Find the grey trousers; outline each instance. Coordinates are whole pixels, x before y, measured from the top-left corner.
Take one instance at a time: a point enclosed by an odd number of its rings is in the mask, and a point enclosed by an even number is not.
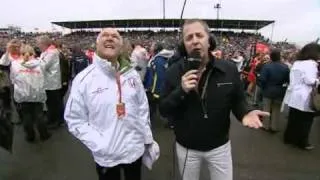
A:
[[[269,117],[265,117],[263,121],[263,124],[266,129],[269,129],[277,131],[279,130],[279,122],[281,117],[279,116],[281,115],[280,111],[281,105],[281,101],[274,100],[266,98],[263,98],[263,110],[267,112],[270,112],[270,116]]]
[[[233,168],[232,163],[231,146],[230,141],[225,144],[221,146],[210,151],[205,152],[188,149],[184,147],[177,143],[176,144],[176,148],[178,165],[180,174],[183,180],[199,180],[201,167],[202,162],[205,162],[208,166],[209,171],[211,180],[233,180]]]

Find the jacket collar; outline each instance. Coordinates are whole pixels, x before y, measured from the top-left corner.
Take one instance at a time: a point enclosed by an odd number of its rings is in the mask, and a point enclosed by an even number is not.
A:
[[[222,61],[225,61],[223,60],[217,60],[213,57],[215,56],[210,56],[210,61],[207,66],[207,67],[210,66],[210,68],[213,68],[218,70],[224,73],[227,73],[227,71],[226,67]]]
[[[104,59],[100,57],[95,53],[93,57],[93,63],[101,69],[102,71],[103,72],[109,75],[111,75],[109,74],[115,75],[119,70],[120,74],[123,74],[128,71],[132,68],[130,65],[129,61],[125,59],[120,57],[118,61],[118,63],[117,67],[112,66],[111,62],[106,59]]]

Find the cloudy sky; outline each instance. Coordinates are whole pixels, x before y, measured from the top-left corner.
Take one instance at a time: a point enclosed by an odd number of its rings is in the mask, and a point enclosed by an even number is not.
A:
[[[81,20],[114,19],[151,18],[162,18],[162,4],[163,0],[53,0],[30,0],[26,1],[16,0],[6,0],[1,3],[2,7],[0,13],[0,27],[5,27],[10,24],[17,25],[28,31],[38,28],[42,30],[51,30],[53,26],[49,22],[56,21]],[[226,19],[235,19],[276,20],[272,39],[276,41],[288,39],[288,41],[295,42],[300,44],[314,40],[320,36],[320,0],[187,0],[184,16],[186,18],[216,18],[216,12],[214,8],[214,4],[220,2],[222,6],[220,17]],[[179,18],[184,0],[166,0],[166,17],[171,18]],[[270,38],[272,30],[272,25],[261,30],[262,34]]]

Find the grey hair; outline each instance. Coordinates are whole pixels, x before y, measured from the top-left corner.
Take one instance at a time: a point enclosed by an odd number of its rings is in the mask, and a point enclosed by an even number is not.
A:
[[[37,37],[37,41],[38,41],[42,43],[47,45],[51,45],[53,41],[48,37],[50,36],[45,35]]]
[[[208,22],[203,21],[205,20],[197,19],[188,19],[186,20],[185,20],[183,25],[182,28],[182,34],[183,32],[183,31],[186,25],[189,25],[195,23],[200,23],[204,28],[205,32],[209,35],[210,35],[210,28],[207,23]]]

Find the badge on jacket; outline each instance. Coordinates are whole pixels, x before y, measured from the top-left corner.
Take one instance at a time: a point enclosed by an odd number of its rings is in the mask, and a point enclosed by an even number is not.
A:
[[[116,108],[118,119],[120,119],[124,117],[126,113],[125,108],[125,104],[123,103],[118,103],[116,106]]]

